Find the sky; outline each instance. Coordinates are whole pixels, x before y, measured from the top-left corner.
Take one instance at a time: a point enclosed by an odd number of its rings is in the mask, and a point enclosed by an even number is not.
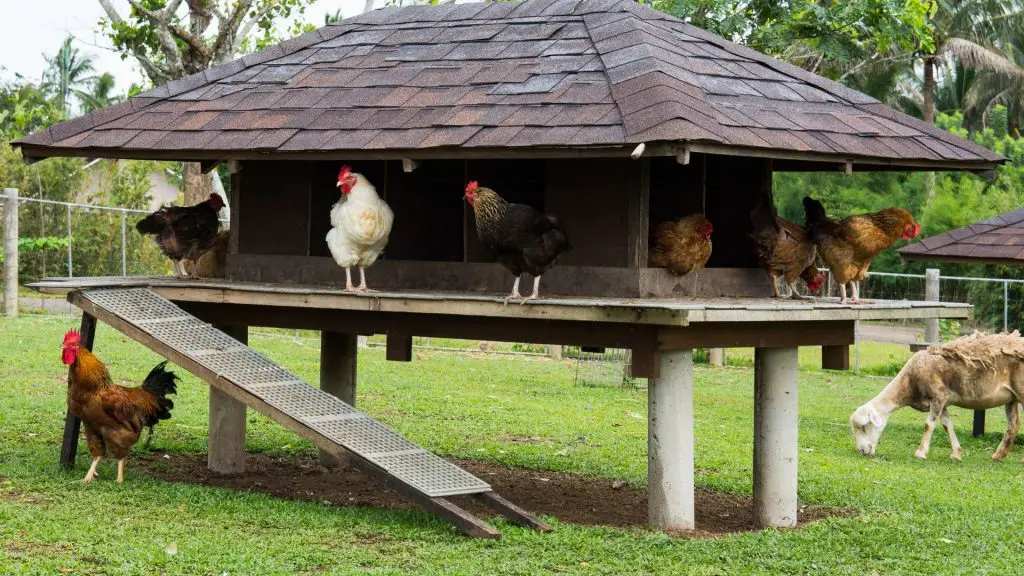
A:
[[[132,82],[142,83],[143,76],[132,59],[122,60],[119,53],[114,52],[109,42],[98,30],[97,22],[105,15],[97,0],[0,0],[0,10],[4,23],[0,30],[0,80],[11,80],[17,73],[33,81],[38,81],[46,64],[43,54],[52,55],[58,50],[65,37],[70,34],[76,38],[75,44],[82,52],[91,56],[98,72],[111,72],[117,80],[115,93],[126,91]],[[353,16],[361,12],[365,0],[318,0],[306,11],[305,20],[319,25],[323,23],[324,15],[340,9],[343,17]],[[127,12],[128,0],[111,0],[123,16]],[[376,0],[378,7],[384,6],[384,0]]]

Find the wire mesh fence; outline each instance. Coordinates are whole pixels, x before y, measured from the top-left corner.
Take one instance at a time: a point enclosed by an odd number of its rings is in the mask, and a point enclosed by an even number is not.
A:
[[[163,274],[171,272],[171,265],[151,239],[136,232],[135,225],[149,211],[31,198],[19,197],[19,237],[37,240],[19,253],[19,276],[23,283],[45,277],[62,276],[110,276]],[[6,201],[0,196],[0,207]]]

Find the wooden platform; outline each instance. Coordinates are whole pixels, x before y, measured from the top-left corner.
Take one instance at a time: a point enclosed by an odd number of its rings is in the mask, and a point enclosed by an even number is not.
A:
[[[496,318],[644,324],[660,326],[683,326],[701,322],[830,321],[883,320],[926,318],[968,319],[973,308],[968,304],[909,301],[878,301],[859,305],[840,304],[837,298],[825,298],[803,301],[762,298],[653,298],[641,299],[619,298],[573,298],[545,297],[521,306],[516,304],[503,305],[503,295],[487,295],[447,292],[377,292],[366,294],[352,294],[333,287],[182,279],[165,276],[138,276],[130,277],[51,278],[29,285],[43,293],[64,294],[78,289],[145,286],[172,301],[336,310],[488,317]]]

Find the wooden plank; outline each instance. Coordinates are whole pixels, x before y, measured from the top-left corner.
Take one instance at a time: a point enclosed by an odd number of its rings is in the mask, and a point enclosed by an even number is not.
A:
[[[702,348],[758,347],[765,348],[828,345],[848,345],[854,343],[854,324],[851,320],[846,322],[832,321],[809,321],[803,322],[700,323],[695,323],[683,328],[660,328],[658,336],[658,350],[680,350]]]
[[[308,226],[311,182],[314,165],[306,163],[256,162],[251,161],[243,163],[243,170],[246,175],[245,200],[239,208],[232,207],[232,212],[239,212],[239,252],[251,254],[271,254],[295,256],[306,256],[309,248],[310,234]]]
[[[209,391],[208,434],[208,468],[213,472],[220,474],[238,474],[245,471],[246,448],[246,405],[213,386]],[[248,326],[236,324],[229,325],[219,324],[214,327],[244,344],[248,343]]]
[[[542,532],[553,532],[552,527],[524,509],[516,505],[494,492],[475,493],[473,497],[503,515],[512,522],[518,525],[536,530]]]
[[[629,194],[627,216],[628,220],[627,243],[628,241],[627,267],[634,268],[643,268],[647,267],[650,210],[651,178],[651,158],[644,157],[640,159],[640,165],[639,184],[635,193]]]
[[[837,370],[848,371],[850,368],[850,362],[849,345],[844,345],[830,346],[826,345],[822,347],[822,368],[829,370]]]
[[[71,293],[69,301],[97,319],[107,324],[205,381],[211,386],[265,415],[275,422],[291,430],[318,447],[340,458],[348,457],[355,461],[359,470],[371,476],[430,511],[454,524],[467,535],[484,538],[499,538],[501,533],[443,498],[432,498],[406,484],[357,454],[351,453],[282,411],[268,404],[256,396],[224,379],[174,348],[152,337],[142,330],[97,306],[77,293]]]
[[[444,338],[454,338],[547,344],[564,344],[616,348],[634,348],[654,345],[656,332],[654,326],[536,319],[515,319],[472,316],[430,315],[402,313],[381,313],[374,311],[359,311],[223,304],[219,303],[181,301],[175,303],[206,322],[229,322],[250,321],[266,327],[295,328],[317,330],[344,330],[359,333],[389,333]]]
[[[388,333],[386,339],[386,358],[388,361],[409,362],[412,360],[412,336],[407,334]]]
[[[241,171],[241,167],[237,162],[233,165],[238,169],[230,173],[231,188],[229,192],[230,216],[229,227],[230,231],[229,235],[228,252],[229,257],[239,253],[239,233],[241,226],[240,220],[241,210],[241,197],[243,177]]]
[[[60,466],[65,469],[70,469],[74,467],[76,458],[81,425],[81,420],[68,410],[66,413],[60,457]],[[95,335],[97,322],[95,317],[87,313],[83,313],[80,328],[80,346],[94,352]],[[69,384],[71,375],[69,367]]]
[[[735,298],[767,297],[771,294],[770,278],[761,270],[750,268],[703,268],[681,277],[670,274],[667,270],[659,268],[645,268],[640,270],[640,297],[645,298],[718,298],[722,297]]]

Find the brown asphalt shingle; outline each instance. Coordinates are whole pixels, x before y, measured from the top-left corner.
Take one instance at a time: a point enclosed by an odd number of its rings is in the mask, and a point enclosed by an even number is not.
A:
[[[1018,210],[993,217],[965,227],[927,238],[899,249],[899,253],[905,260],[943,262],[956,262],[986,264],[1024,265],[1024,210]]]
[[[224,151],[224,159],[245,150],[331,152],[472,147],[523,148],[604,147],[631,148],[641,142],[691,142],[773,150],[779,153],[816,153],[873,164],[913,164],[922,160],[958,162],[959,167],[987,168],[1002,160],[996,154],[900,113],[846,87],[732,43],[630,0],[527,0],[520,3],[421,5],[377,10],[327,26],[268,49],[157,88],[125,102],[48,128],[14,143],[36,157],[78,154],[143,157],[163,151],[183,160]]]

